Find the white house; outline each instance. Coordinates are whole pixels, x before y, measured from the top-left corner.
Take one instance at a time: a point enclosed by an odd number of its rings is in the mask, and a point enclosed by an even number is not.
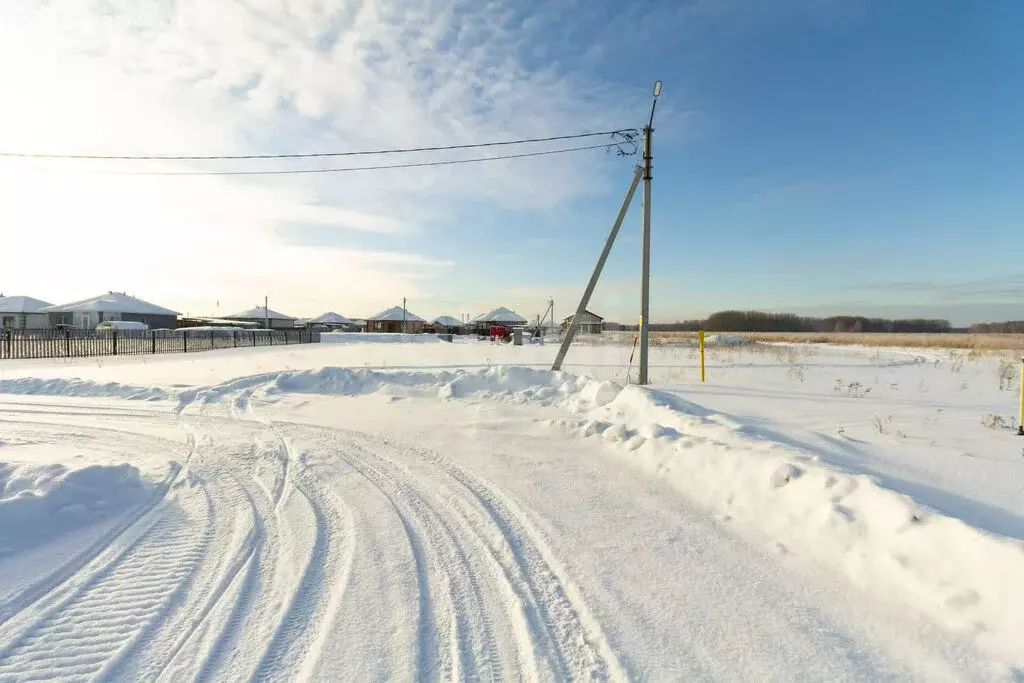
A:
[[[346,329],[357,326],[354,321],[334,312],[325,312],[319,316],[302,321],[302,324],[308,327],[314,325],[322,325],[332,329]]]
[[[256,306],[256,307],[230,315],[224,316],[224,319],[237,321],[258,323],[261,328],[268,326],[272,329],[293,329],[296,325],[296,318],[262,306]]]
[[[66,304],[46,307],[43,311],[48,314],[50,326],[69,326],[84,329],[94,329],[99,323],[107,321],[131,321],[144,323],[151,329],[163,328],[174,329],[177,325],[177,319],[180,313],[142,300],[126,294],[111,291],[105,294]]]
[[[9,329],[42,329],[50,326],[48,314],[42,311],[53,304],[27,296],[0,296],[0,328]]]

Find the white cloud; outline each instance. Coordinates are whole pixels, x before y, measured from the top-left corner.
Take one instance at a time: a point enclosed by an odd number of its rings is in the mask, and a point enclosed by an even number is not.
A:
[[[556,64],[530,65],[531,45],[546,22],[524,22],[500,3],[388,0],[333,3],[311,0],[156,1],[96,0],[57,3],[26,0],[0,5],[0,150],[89,154],[270,153],[471,142],[621,126],[630,103],[589,77]],[[420,294],[446,264],[402,251],[402,234],[430,229],[432,222],[454,217],[463,201],[486,201],[501,206],[551,206],[601,187],[601,165],[554,156],[543,161],[323,176],[219,177],[131,177],[25,171],[25,160],[6,160],[0,167],[0,221],[3,248],[20,255],[5,264],[4,280],[28,294],[68,300],[117,286],[149,291],[158,302],[177,307],[246,306],[271,288],[283,307],[302,307],[298,314],[349,304],[356,309],[390,305],[396,296]],[[313,224],[376,237],[375,249],[292,246],[281,239],[282,228]],[[192,163],[192,168],[237,169],[238,162]],[[305,165],[346,166],[352,159],[329,159]],[[109,169],[91,162],[67,162],[63,167]],[[162,169],[166,166],[133,161],[130,169]],[[381,163],[382,158],[357,157],[358,165]],[[41,280],[40,262],[57,273]],[[271,168],[269,162],[246,162],[245,167]],[[115,264],[116,278],[103,270]]]

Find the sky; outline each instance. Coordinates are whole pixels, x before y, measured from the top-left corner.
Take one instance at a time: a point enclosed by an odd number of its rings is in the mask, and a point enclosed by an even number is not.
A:
[[[784,310],[800,313],[946,317],[956,324],[1024,317],[1024,40],[1024,4],[1013,0],[967,3],[956,0],[779,0],[647,0],[625,3],[614,0],[228,0],[23,0],[0,5],[0,152],[115,156],[287,154],[463,144],[642,127],[649,116],[653,80],[663,80],[653,133],[651,320],[696,318],[725,308]],[[553,299],[558,318],[574,310],[639,160],[600,150],[443,167],[289,175],[152,175],[188,171],[301,169],[430,161],[599,143],[605,138],[515,148],[306,160],[170,161],[42,160],[0,156],[0,291],[62,303],[115,289],[191,315],[225,315],[270,300],[271,308],[300,317],[330,310],[360,318],[402,302],[420,316],[478,314],[502,305],[533,318]],[[639,314],[641,201],[637,193],[589,309],[609,319],[632,323]]]

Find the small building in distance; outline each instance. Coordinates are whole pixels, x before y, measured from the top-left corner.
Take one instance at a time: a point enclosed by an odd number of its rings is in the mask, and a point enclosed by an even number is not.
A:
[[[478,334],[490,334],[490,328],[495,327],[503,327],[508,330],[525,327],[529,321],[526,318],[505,307],[499,307],[490,311],[471,320],[469,324]]]
[[[442,315],[429,322],[426,327],[427,331],[440,334],[462,334],[464,330],[464,323],[455,317],[448,315]]]
[[[239,321],[255,323],[261,328],[280,329],[294,329],[296,325],[296,318],[262,306],[256,306],[256,307],[230,315],[223,318],[230,321]]]
[[[414,334],[423,333],[427,321],[401,306],[394,306],[366,319],[366,332],[399,333],[403,332]]]
[[[95,329],[100,323],[108,321],[128,321],[144,323],[151,329],[173,329],[177,327],[178,312],[142,300],[126,294],[111,291],[105,294],[66,304],[47,307],[42,311],[48,315],[50,327],[73,327],[81,329]]]
[[[584,310],[580,320],[576,321],[577,331],[584,334],[590,334],[601,333],[603,329],[603,318],[589,311]],[[563,330],[568,328],[573,316],[569,316],[562,320],[561,326]]]
[[[348,331],[357,329],[357,325],[354,321],[334,312],[325,312],[319,316],[302,321],[303,326],[309,328],[318,325],[323,326],[331,330],[339,330]]]
[[[50,327],[49,316],[43,310],[53,305],[41,300],[26,296],[6,296],[0,295],[0,329],[44,329]]]

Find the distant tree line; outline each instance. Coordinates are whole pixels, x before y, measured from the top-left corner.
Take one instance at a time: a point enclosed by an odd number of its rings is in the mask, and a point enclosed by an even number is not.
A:
[[[987,333],[1008,334],[1024,334],[1024,321],[1007,321],[1003,322],[979,323],[969,326],[969,332],[983,334]]]
[[[651,323],[648,328],[653,331],[697,331],[702,329],[709,332],[822,332],[843,333],[854,332],[909,333],[946,333],[954,331],[950,321],[942,319],[897,319],[869,318],[861,316],[804,317],[788,313],[773,313],[758,311],[740,311],[730,310],[713,313],[705,320],[696,319],[669,323]],[[1024,333],[1024,322],[1016,323],[1001,323],[992,325],[1019,325]],[[620,329],[636,331],[637,325],[625,326]]]

